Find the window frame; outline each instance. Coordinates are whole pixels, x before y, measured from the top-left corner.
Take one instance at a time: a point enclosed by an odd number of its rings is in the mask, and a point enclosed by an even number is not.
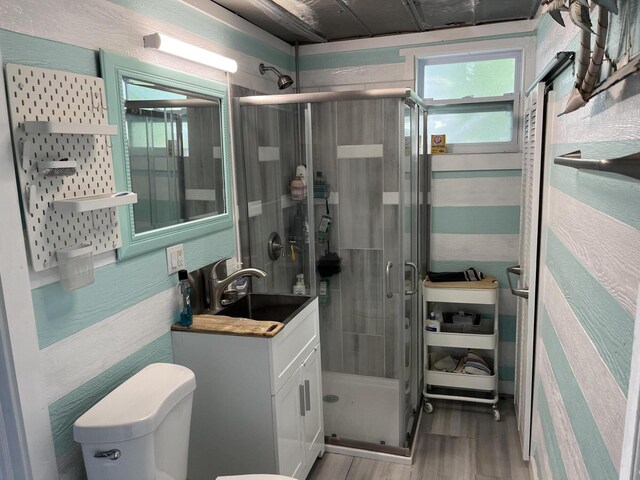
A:
[[[477,52],[461,54],[449,54],[417,58],[418,80],[418,92],[427,107],[427,111],[436,109],[444,114],[450,106],[452,112],[464,110],[482,112],[482,105],[511,105],[513,110],[512,122],[512,141],[504,142],[447,143],[447,153],[459,154],[478,153],[512,153],[520,151],[521,145],[519,130],[521,119],[520,105],[521,107],[523,53],[521,49],[509,49],[499,51]],[[514,84],[514,92],[503,96],[481,97],[468,97],[436,100],[424,97],[425,67],[432,65],[439,65],[503,59],[511,58],[515,59]]]

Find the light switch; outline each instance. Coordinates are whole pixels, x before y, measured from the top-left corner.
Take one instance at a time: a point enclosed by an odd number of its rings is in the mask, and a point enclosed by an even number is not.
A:
[[[185,258],[183,244],[180,244],[169,247],[168,246],[166,250],[167,262],[167,266],[168,274],[172,274],[177,272],[182,269],[185,269]]]

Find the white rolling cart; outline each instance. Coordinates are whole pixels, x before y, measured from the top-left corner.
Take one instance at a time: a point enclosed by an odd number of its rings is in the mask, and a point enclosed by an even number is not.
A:
[[[498,317],[498,283],[494,277],[489,276],[480,281],[470,282],[423,282],[423,303],[424,381],[423,397],[424,401],[423,407],[426,413],[433,413],[433,407],[429,399],[445,399],[488,404],[492,405],[494,419],[500,422],[500,413],[497,408],[498,396],[498,350],[499,340]],[[470,328],[464,333],[444,331],[438,332],[429,332],[424,330],[424,323],[429,314],[428,302],[482,305],[494,305],[493,332],[481,333],[469,333]],[[444,356],[444,349],[436,347],[463,349],[471,349],[484,356],[490,356],[493,363],[491,376],[446,372],[430,369],[431,363],[438,354]],[[459,390],[460,394],[438,393],[433,392],[433,387],[441,387]],[[473,391],[488,393],[485,397],[473,397]]]

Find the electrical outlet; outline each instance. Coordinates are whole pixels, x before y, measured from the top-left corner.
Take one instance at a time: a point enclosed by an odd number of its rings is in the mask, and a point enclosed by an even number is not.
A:
[[[180,244],[169,247],[168,246],[166,250],[167,262],[167,266],[168,274],[172,274],[177,272],[180,270],[185,269],[185,258],[183,244]]]
[[[233,257],[226,261],[226,267],[227,275],[229,275],[234,272],[240,269],[241,268],[241,264],[239,263],[235,257]]]

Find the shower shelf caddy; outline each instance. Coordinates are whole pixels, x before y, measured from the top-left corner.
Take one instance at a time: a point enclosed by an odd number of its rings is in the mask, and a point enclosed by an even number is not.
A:
[[[121,246],[117,207],[137,202],[137,194],[129,192],[117,192],[115,185],[110,136],[118,134],[118,126],[109,124],[103,82],[101,78],[16,64],[6,64],[6,75],[16,162],[32,268],[37,272],[46,270],[82,253],[90,262],[83,267],[93,269],[92,255],[113,250]]]
[[[483,280],[475,282],[448,282],[436,283],[425,280],[423,284],[423,302],[424,382],[423,394],[424,400],[423,409],[428,413],[433,413],[433,406],[429,400],[434,399],[452,400],[488,404],[492,405],[494,419],[500,422],[500,413],[497,408],[499,371],[498,362],[499,331],[498,324],[499,313],[498,300],[498,283],[494,277],[487,277]],[[492,333],[427,332],[424,328],[425,322],[428,316],[428,302],[482,305],[490,305],[494,307]],[[438,348],[472,349],[478,351],[492,353],[493,367],[493,375],[489,376],[444,372],[430,369],[430,351]],[[433,393],[430,387],[441,387],[460,390],[461,395],[446,393]],[[472,395],[473,391],[492,395],[489,397],[477,397]],[[465,391],[471,395],[464,395]]]

